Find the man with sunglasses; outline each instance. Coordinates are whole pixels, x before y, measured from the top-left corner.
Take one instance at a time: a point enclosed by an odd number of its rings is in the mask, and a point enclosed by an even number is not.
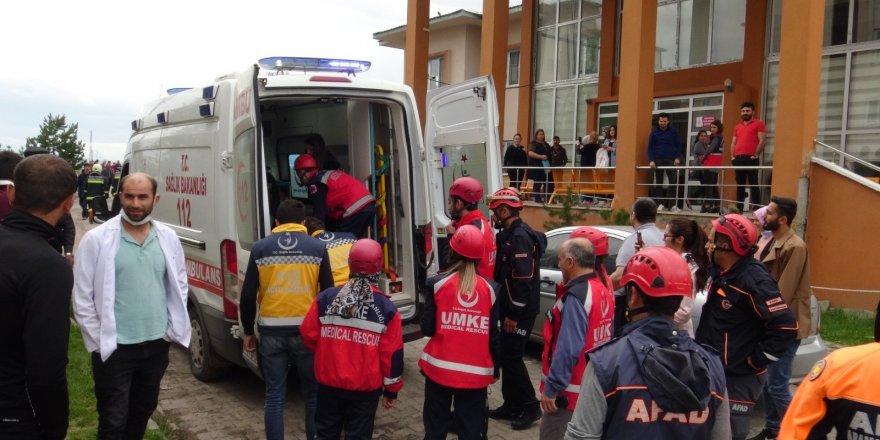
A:
[[[711,280],[699,325],[696,331],[696,341],[714,347],[720,354],[725,372],[730,402],[731,437],[735,440],[743,440],[749,433],[750,415],[762,391],[768,365],[780,359],[796,337],[798,326],[796,318],[783,299],[775,281],[762,263],[753,258],[758,234],[751,222],[740,214],[728,214],[713,220],[707,248],[712,264],[710,271]]]

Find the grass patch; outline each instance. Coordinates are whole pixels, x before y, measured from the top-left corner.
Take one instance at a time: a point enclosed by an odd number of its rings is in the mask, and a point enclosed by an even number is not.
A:
[[[821,315],[821,334],[822,338],[828,341],[848,346],[859,345],[874,341],[874,317],[866,314],[862,314],[850,312],[840,309],[829,309]]]
[[[94,384],[91,371],[91,357],[85,348],[79,328],[71,324],[68,355],[69,359],[67,370],[70,412],[67,440],[83,440],[96,438],[98,418],[94,393]],[[148,440],[166,440],[178,438],[171,431],[167,424],[159,422],[159,430],[147,430],[144,438]]]

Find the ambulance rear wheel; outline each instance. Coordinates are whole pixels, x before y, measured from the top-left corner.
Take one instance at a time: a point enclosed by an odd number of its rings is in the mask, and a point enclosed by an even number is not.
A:
[[[229,363],[218,356],[213,350],[210,344],[210,340],[206,327],[198,310],[191,305],[188,309],[191,321],[192,332],[189,349],[189,362],[193,376],[199,380],[207,382],[222,378],[228,371]]]

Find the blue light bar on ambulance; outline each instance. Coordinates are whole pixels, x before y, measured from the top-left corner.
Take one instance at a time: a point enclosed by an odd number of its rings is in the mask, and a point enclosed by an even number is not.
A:
[[[260,68],[270,71],[282,72],[287,71],[316,71],[333,72],[354,74],[365,72],[371,67],[371,62],[367,61],[320,58],[296,57],[270,57],[261,59],[258,61]]]
[[[182,87],[180,88],[171,88],[166,90],[166,91],[168,95],[172,95],[185,91],[192,89],[188,87]]]

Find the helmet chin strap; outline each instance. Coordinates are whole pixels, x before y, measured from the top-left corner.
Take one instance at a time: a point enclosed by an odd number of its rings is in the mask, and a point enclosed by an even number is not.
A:
[[[146,217],[139,221],[134,221],[126,214],[124,210],[120,210],[120,214],[123,220],[133,226],[140,226],[152,221],[151,215],[147,215]]]

